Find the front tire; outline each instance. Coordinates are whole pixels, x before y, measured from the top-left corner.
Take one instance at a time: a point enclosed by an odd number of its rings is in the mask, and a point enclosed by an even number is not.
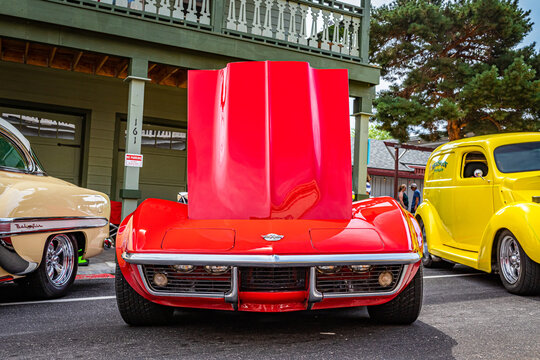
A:
[[[57,234],[52,236],[46,241],[42,260],[37,270],[32,273],[26,278],[25,285],[32,296],[49,299],[64,296],[75,279],[78,268],[77,243],[71,235],[67,234]]]
[[[138,326],[165,325],[171,323],[173,319],[174,308],[157,304],[146,299],[137,293],[129,284],[123,275],[117,263],[115,275],[115,284],[117,303],[120,313],[124,321],[129,325]]]
[[[386,303],[380,305],[370,306],[367,309],[371,319],[377,322],[388,324],[401,325],[407,325],[413,323],[418,317],[422,306],[423,294],[423,267],[420,265],[414,277],[407,287],[393,299]]]
[[[499,237],[497,247],[497,261],[499,269],[499,274],[502,282],[506,289],[511,293],[521,295],[531,295],[540,293],[540,265],[529,258],[519,243],[516,237],[509,230],[504,230]]]

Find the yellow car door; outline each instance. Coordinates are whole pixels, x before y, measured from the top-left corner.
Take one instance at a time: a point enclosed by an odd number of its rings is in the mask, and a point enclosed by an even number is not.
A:
[[[494,170],[492,164],[488,159],[490,159],[485,149],[479,146],[468,146],[470,147],[459,148],[456,152],[456,158],[459,159],[459,172],[456,177],[454,186],[452,190],[454,222],[451,225],[451,231],[453,235],[453,242],[446,245],[473,252],[478,252],[483,233],[494,211],[493,204],[493,188]]]

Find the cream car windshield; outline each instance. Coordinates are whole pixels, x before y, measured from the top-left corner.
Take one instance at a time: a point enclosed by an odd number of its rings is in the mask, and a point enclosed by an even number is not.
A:
[[[495,161],[498,169],[503,173],[511,173],[533,171],[540,171],[540,142],[528,142],[526,143],[520,143],[500,146],[495,149],[494,152]]]
[[[0,168],[16,169],[18,170],[25,171],[27,168],[26,162],[23,155],[19,151],[10,141],[5,138],[0,136]]]

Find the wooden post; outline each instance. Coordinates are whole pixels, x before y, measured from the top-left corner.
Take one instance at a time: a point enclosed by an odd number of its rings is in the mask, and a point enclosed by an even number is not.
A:
[[[127,117],[127,126],[126,145],[125,154],[141,154],[142,126],[143,120],[144,96],[145,82],[151,80],[147,78],[148,74],[148,61],[145,59],[138,59],[131,59],[127,78],[124,80],[129,83],[129,93]],[[139,188],[139,176],[140,168],[125,166],[124,171],[123,187],[120,191],[120,196],[123,200],[122,209],[122,219],[133,212],[137,207],[141,194]]]

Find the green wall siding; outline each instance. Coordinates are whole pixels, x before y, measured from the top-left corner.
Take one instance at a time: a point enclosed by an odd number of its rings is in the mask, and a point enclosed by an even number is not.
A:
[[[86,181],[83,186],[110,194],[112,182],[114,141],[117,114],[125,114],[127,110],[127,85],[122,80],[58,70],[5,62],[0,62],[0,76],[2,83],[0,90],[0,99],[4,99],[43,104],[47,105],[47,110],[51,111],[56,106],[64,112],[66,107],[88,113],[89,133],[85,134],[87,144],[87,168],[83,170],[83,177]],[[171,124],[185,125],[187,113],[187,91],[183,89],[148,84],[145,93],[145,102],[144,115],[153,118],[166,119]]]

